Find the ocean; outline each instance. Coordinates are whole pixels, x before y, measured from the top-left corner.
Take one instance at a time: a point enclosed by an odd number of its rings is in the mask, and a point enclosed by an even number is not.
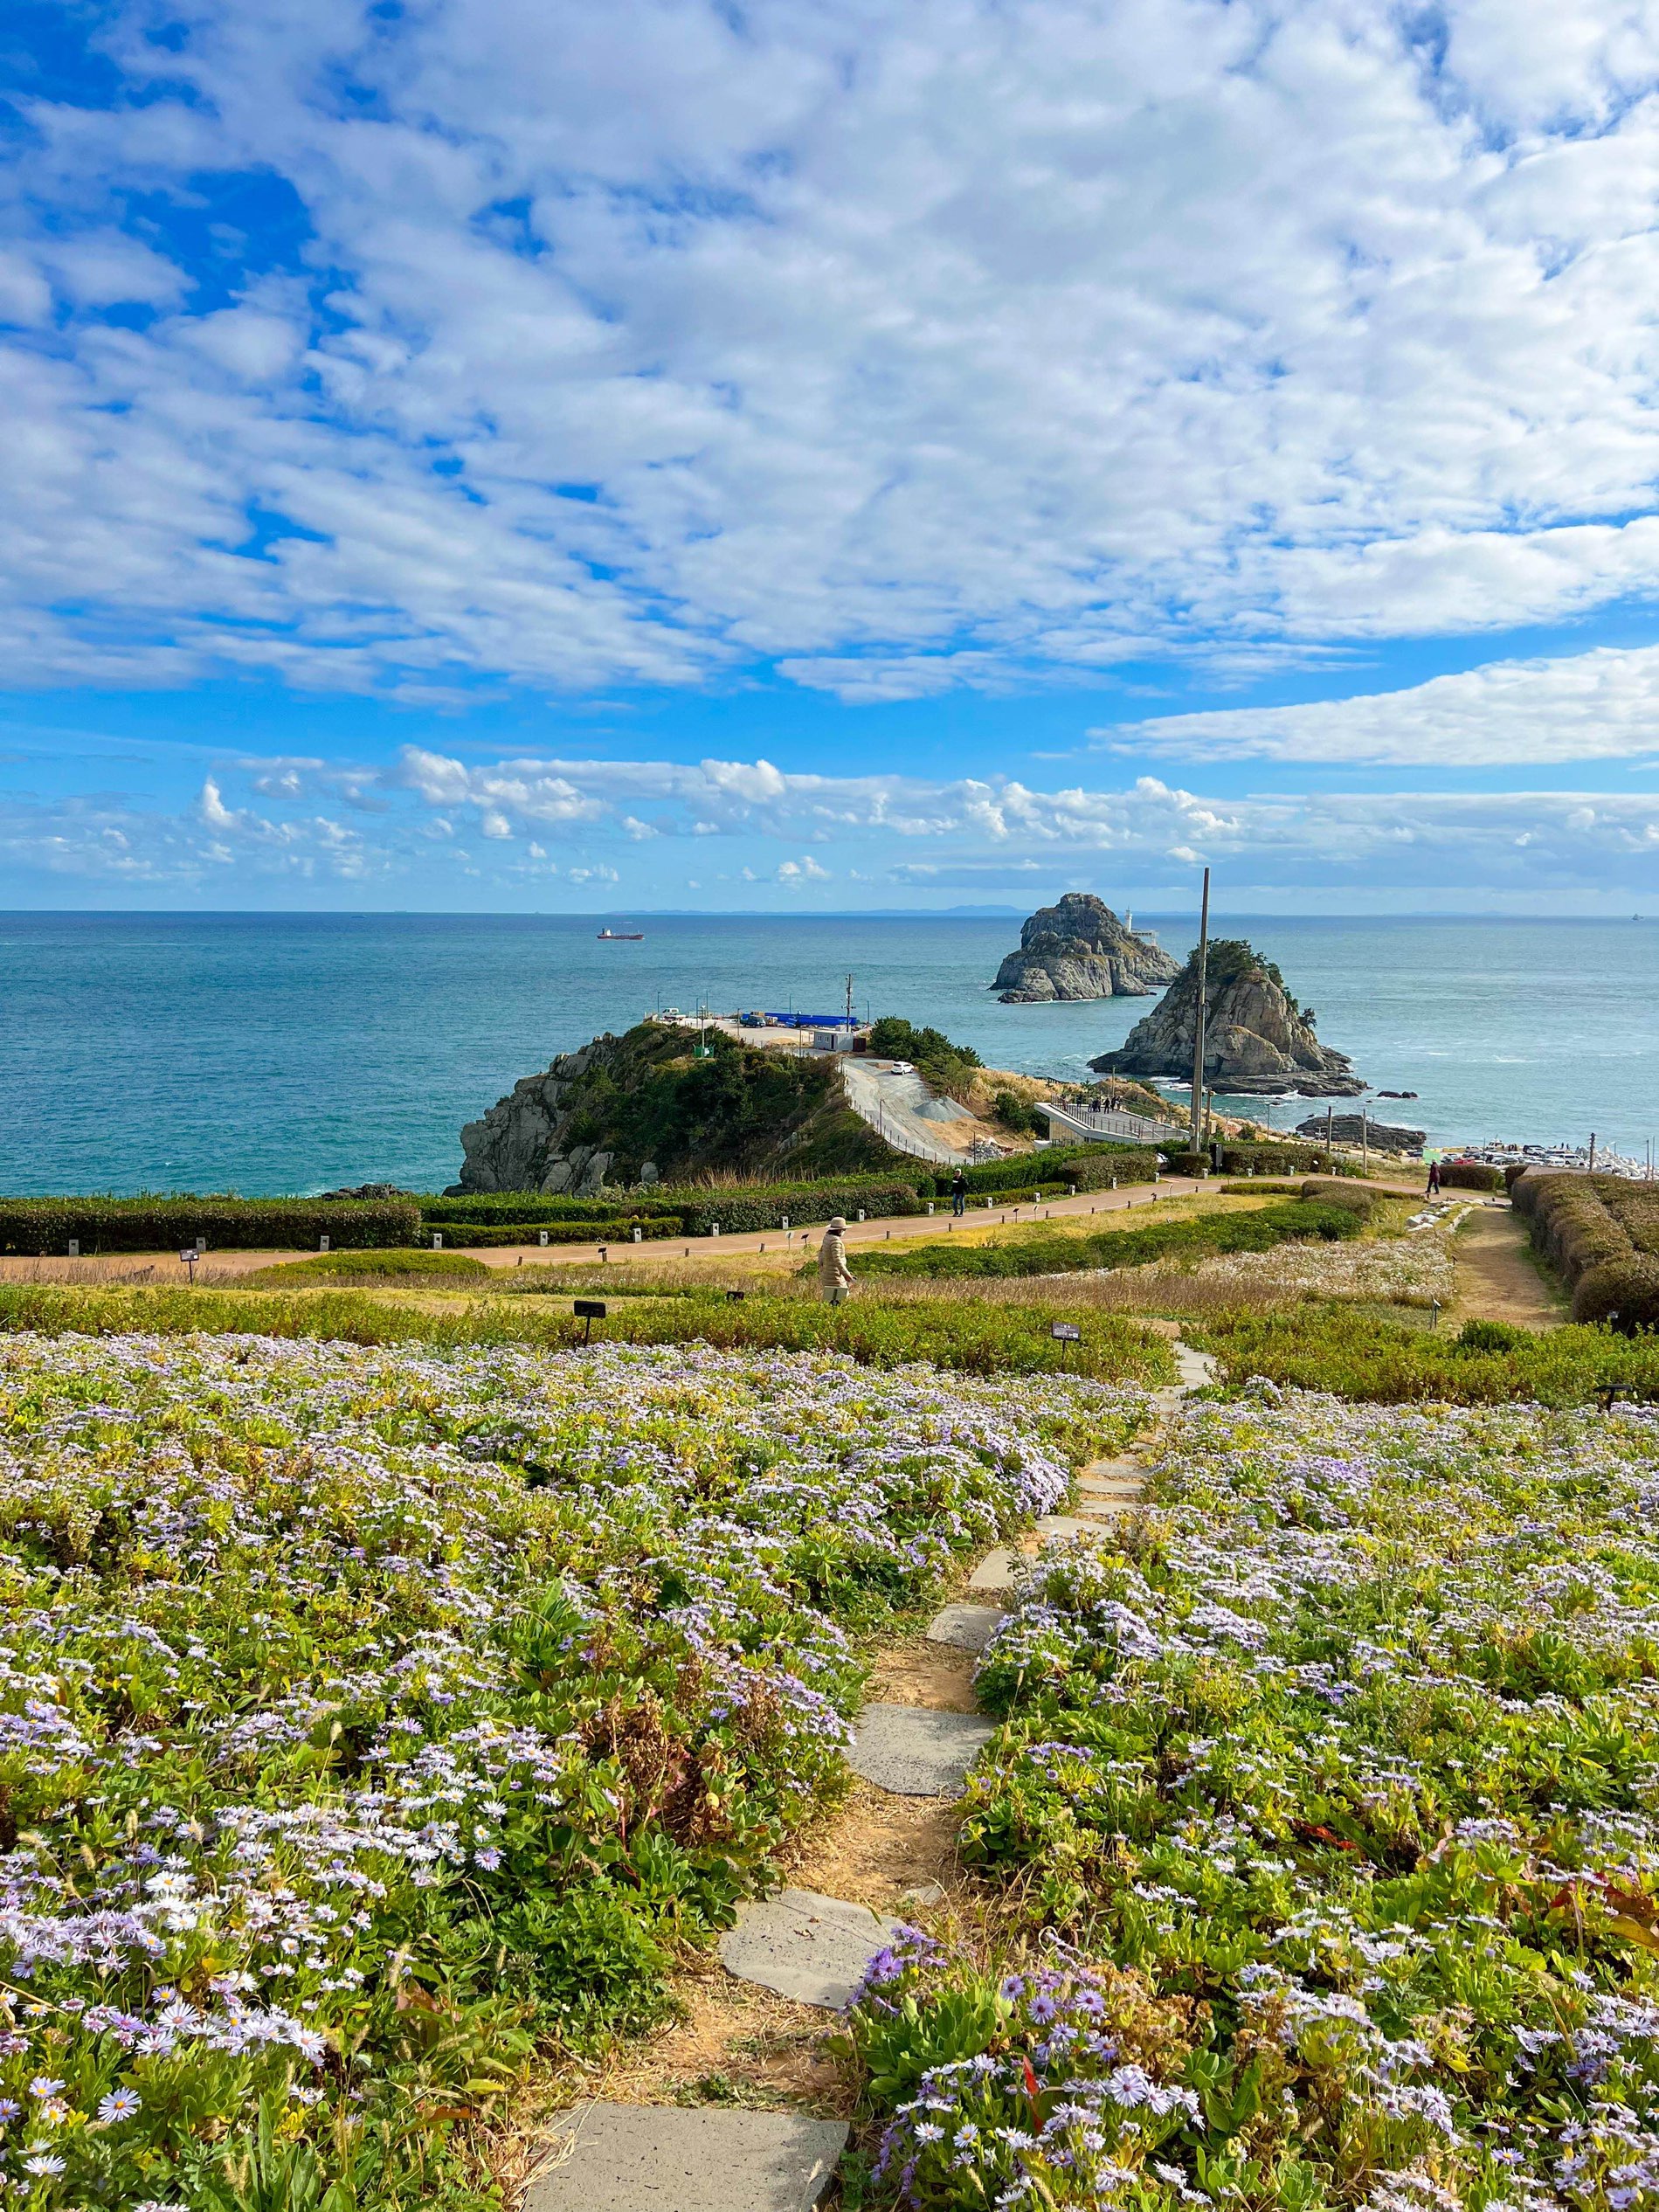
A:
[[[554,1054],[661,1006],[836,1011],[851,974],[856,1008],[936,1025],[998,1067],[1079,1078],[1089,1056],[1118,1045],[1153,999],[1004,1007],[985,986],[1018,936],[1018,917],[646,916],[642,944],[598,942],[602,916],[0,914],[1,1192],[182,1190],[300,1192],[370,1180],[439,1189],[460,1172],[459,1129]],[[1376,1112],[1426,1129],[1432,1144],[1485,1140],[1600,1142],[1638,1156],[1659,1130],[1659,923],[1443,918],[1221,917],[1213,933],[1248,936],[1372,1086],[1420,1093],[1415,1102],[1375,1101]],[[1178,957],[1195,941],[1194,921],[1140,916]],[[1284,1127],[1321,1108],[1292,1100],[1255,1111]]]

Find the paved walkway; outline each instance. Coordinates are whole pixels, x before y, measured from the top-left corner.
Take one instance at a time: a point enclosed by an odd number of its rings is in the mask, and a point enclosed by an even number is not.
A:
[[[850,2130],[845,2123],[793,2112],[596,2099],[558,2117],[551,2128],[552,2149],[529,2188],[524,2212],[810,2212],[828,2190]],[[912,1907],[943,1902],[949,1892],[932,1870],[946,1870],[957,1821],[956,1802],[971,1765],[995,1732],[978,1712],[962,1655],[978,1655],[1006,1616],[1000,1603],[961,1601],[944,1607],[926,1633],[948,1669],[928,1696],[925,1670],[908,1669],[909,1702],[874,1701],[858,1714],[849,1761],[854,1774],[889,1804],[901,1847],[882,1860],[882,1883]],[[718,1947],[723,1971],[761,2005],[777,1998],[827,2018],[847,2005],[870,1959],[886,1945],[898,1923],[864,1899],[791,1887],[744,1905]],[[1076,1477],[1077,1512],[1045,1517],[1017,1546],[998,1547],[977,1566],[967,1586],[982,1601],[1009,1594],[1020,1565],[1049,1543],[1090,1543],[1110,1538],[1116,1522],[1137,1510],[1145,1481],[1143,1457],[1136,1454],[1094,1462]],[[720,2077],[736,2098],[768,2090],[752,2056],[762,2036],[729,2033]],[[1213,1380],[1213,1363],[1175,1338],[1178,1384],[1155,1394],[1163,1414],[1173,1417],[1188,1394]],[[833,1826],[842,1831],[871,1825],[868,1809],[851,1805]],[[833,1862],[834,1835],[819,1841],[819,1860]]]

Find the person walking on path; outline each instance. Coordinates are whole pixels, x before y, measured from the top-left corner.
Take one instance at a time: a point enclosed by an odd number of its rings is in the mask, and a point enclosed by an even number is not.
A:
[[[1440,1165],[1437,1159],[1429,1164],[1426,1196],[1432,1199],[1438,1196],[1441,1188]]]
[[[959,1217],[964,1214],[967,1189],[964,1171],[958,1165],[954,1173],[950,1186],[950,1193],[953,1215]]]
[[[837,1215],[827,1223],[818,1253],[818,1272],[821,1297],[834,1306],[846,1303],[853,1282],[847,1262],[844,1238],[847,1225],[844,1218]]]

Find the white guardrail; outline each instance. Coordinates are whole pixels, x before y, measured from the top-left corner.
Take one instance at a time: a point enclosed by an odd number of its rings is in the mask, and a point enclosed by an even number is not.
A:
[[[1146,1116],[1114,1109],[1062,1106],[1042,1101],[1035,1101],[1036,1109],[1048,1118],[1051,1136],[1062,1133],[1087,1141],[1107,1141],[1165,1146],[1173,1141],[1185,1140],[1188,1133],[1185,1126],[1160,1121]]]

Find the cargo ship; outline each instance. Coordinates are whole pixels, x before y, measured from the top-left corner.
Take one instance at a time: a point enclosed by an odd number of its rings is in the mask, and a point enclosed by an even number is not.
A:
[[[626,942],[643,942],[645,932],[616,931],[607,927],[597,933],[598,941]]]

